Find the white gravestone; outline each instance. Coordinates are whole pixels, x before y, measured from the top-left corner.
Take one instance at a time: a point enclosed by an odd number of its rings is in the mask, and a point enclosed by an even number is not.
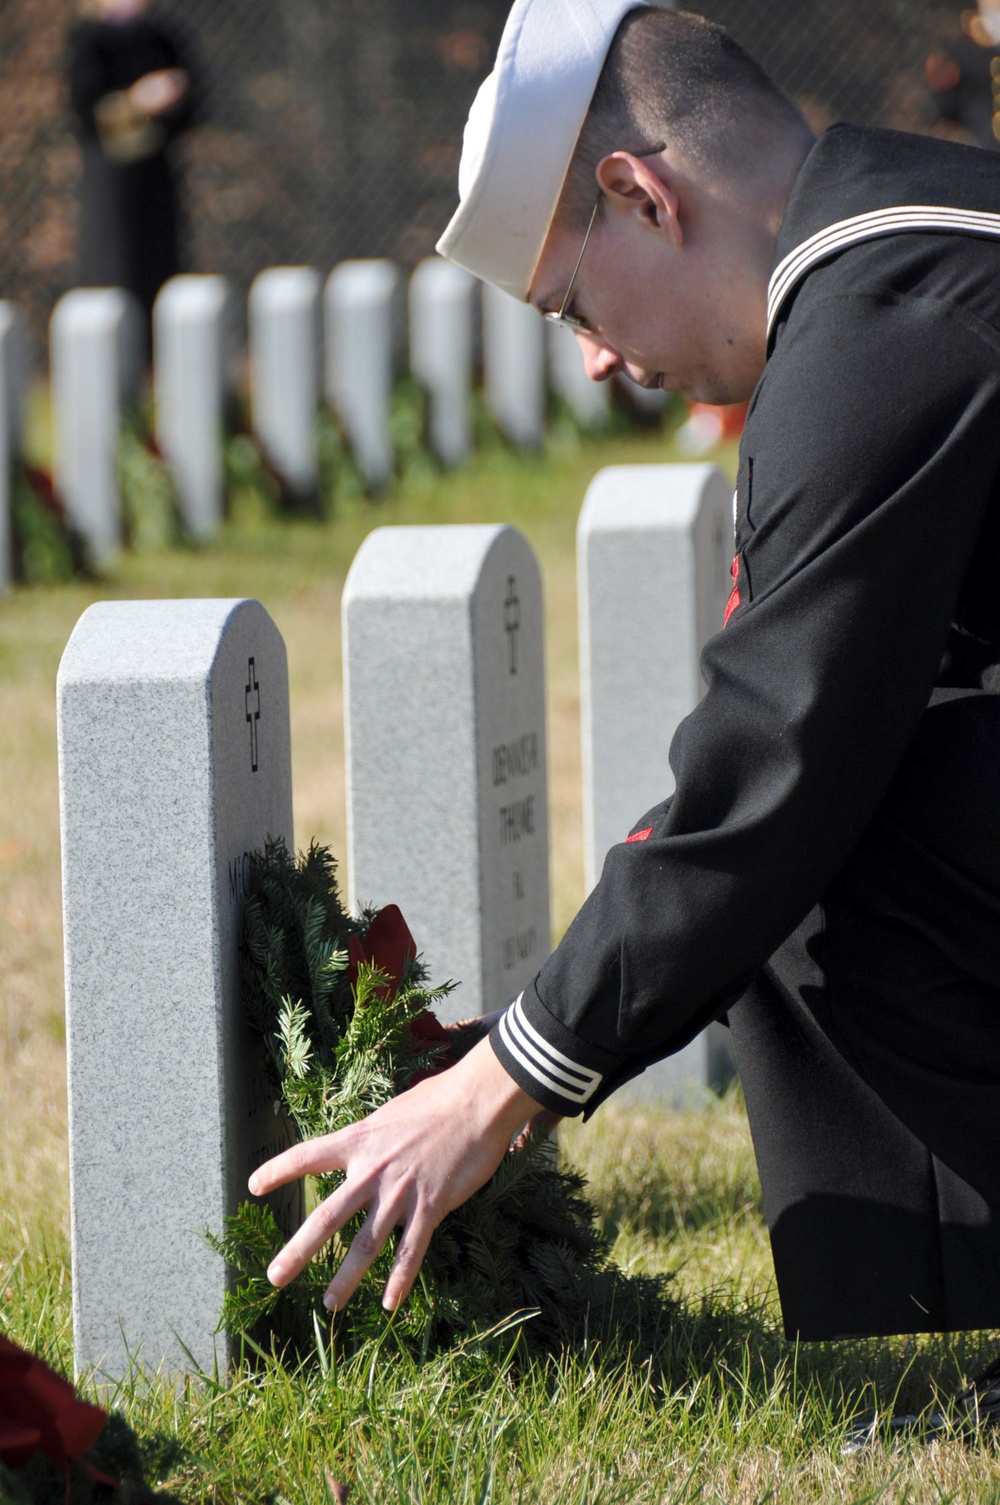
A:
[[[698,660],[706,639],[722,628],[733,552],[732,488],[719,470],[709,464],[613,466],[600,471],[589,487],[578,524],[578,574],[581,634],[581,678],[586,882],[593,888],[611,845],[623,841],[639,817],[673,792],[674,783],[668,760],[669,745],[680,721],[695,708],[704,691]],[[714,1025],[686,1048],[644,1073],[625,1090],[635,1098],[682,1096],[686,1080],[708,1085],[726,1076],[726,1032]]]
[[[320,361],[320,275],[311,267],[274,267],[261,272],[251,285],[248,303],[253,429],[272,465],[295,497],[308,501],[314,497],[318,483],[316,424],[319,401]]]
[[[586,428],[599,428],[608,421],[610,389],[608,381],[595,382],[588,377],[580,344],[575,334],[569,327],[549,323],[547,327],[550,382],[554,391],[566,402],[579,422]]]
[[[131,1355],[173,1376],[189,1367],[182,1343],[206,1372],[229,1355],[227,1340],[214,1334],[228,1282],[224,1261],[203,1242],[247,1196],[247,1177],[266,1157],[292,1142],[288,1123],[275,1109],[261,1049],[243,1013],[238,981],[241,911],[251,854],[271,835],[293,840],[286,654],[280,634],[259,603],[247,600],[98,603],[83,614],[65,650],[58,678],[59,737],[68,1054],[74,1335],[77,1372],[95,1365],[104,1377],[121,1378]],[[302,1207],[300,1189],[272,1203],[285,1229],[295,1227]]]
[[[463,986],[440,1011],[446,1021],[491,1011],[508,1005],[537,972],[550,950],[542,599],[539,566],[521,534],[502,526],[381,527],[369,535],[356,555],[343,597],[350,903],[398,903],[436,982],[454,979]]]
[[[122,407],[135,393],[141,375],[144,334],[141,309],[133,296],[119,288],[74,290],[60,298],[51,318],[50,337],[56,487],[66,507],[68,520],[79,533],[91,562],[99,563],[120,547],[122,540],[122,510],[117,464]]]
[[[409,338],[411,371],[428,396],[428,436],[433,452],[444,465],[459,465],[467,459],[472,449],[471,398],[474,355],[474,303],[477,281],[469,273],[436,255],[419,263],[411,278],[409,292]]]
[[[13,577],[13,528],[11,487],[13,467],[21,449],[29,360],[27,328],[13,304],[0,300],[0,593],[11,584]]]
[[[194,539],[208,539],[218,530],[224,516],[223,439],[225,387],[231,336],[230,292],[225,278],[212,275],[184,275],[171,278],[159,292],[153,309],[157,439],[177,484],[179,509],[186,529]]]
[[[486,283],[483,289],[483,353],[485,394],[488,407],[501,432],[518,448],[537,449],[542,445],[545,423],[545,322],[533,307]]]
[[[392,262],[386,259],[349,260],[337,266],[327,280],[325,295],[325,352],[327,400],[338,416],[368,489],[376,492],[385,488],[393,477],[393,456],[390,427],[395,337],[395,310],[400,274]]]
[[[665,414],[669,400],[669,394],[659,387],[647,388],[640,386],[624,373],[620,373],[615,379],[618,388],[632,407],[650,421],[660,418]]]

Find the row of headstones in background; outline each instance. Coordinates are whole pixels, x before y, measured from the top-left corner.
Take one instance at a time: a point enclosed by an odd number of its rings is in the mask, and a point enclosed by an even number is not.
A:
[[[143,326],[139,301],[121,289],[76,289],[63,296],[54,308],[50,328],[50,354],[55,485],[65,505],[67,517],[80,536],[92,561],[99,562],[120,547],[123,531],[122,506],[118,474],[118,445],[122,407],[136,393],[141,378],[143,354]]]
[[[58,685],[76,1365],[119,1378],[137,1352],[142,1364],[179,1374],[189,1352],[206,1373],[230,1348],[215,1331],[227,1276],[222,1262],[201,1240],[242,1201],[249,1171],[289,1139],[239,1002],[239,916],[249,856],[269,834],[292,838],[287,670],[281,637],[259,604],[243,601],[102,602],[84,613],[63,656]],[[351,901],[399,902],[436,980],[460,979],[463,987],[441,1014],[453,1018],[503,1007],[535,973],[550,945],[541,583],[532,549],[512,528],[460,527],[379,529],[364,541],[343,594]],[[591,877],[604,840],[618,840],[643,807],[665,793],[670,726],[698,699],[693,658],[720,596],[721,480],[706,467],[638,467],[632,472],[607,472],[594,483],[582,518],[586,634],[584,699],[591,725],[608,711],[632,717],[619,768],[588,753]],[[660,663],[652,671],[671,691],[624,707],[608,697],[636,660],[637,632],[648,672],[657,632],[673,632],[684,667],[674,676]],[[301,1211],[297,1188],[276,1202],[276,1215],[289,1229]],[[651,739],[655,750],[646,770],[629,761],[632,744]],[[712,1079],[704,1057],[685,1057],[699,1083]],[[618,528],[608,514],[617,494],[624,520]],[[674,595],[674,614],[663,617],[662,596]],[[669,1076],[659,1083],[675,1099],[679,1083]]]
[[[322,394],[338,416],[367,485],[376,492],[390,483],[393,467],[390,419],[401,276],[391,261],[348,261],[334,269],[323,288],[318,272],[306,267],[271,268],[259,274],[251,287],[248,312],[254,430],[270,460],[293,494],[310,497],[319,483],[315,421]],[[119,548],[124,526],[116,465],[121,406],[134,395],[142,374],[143,338],[139,305],[119,289],[76,289],[59,300],[51,322],[51,345],[56,479],[69,516],[95,563]],[[221,277],[184,275],[164,285],[154,308],[154,356],[157,402],[157,438],[175,477],[182,520],[193,538],[213,535],[223,516],[223,468],[220,442],[227,377],[234,349],[235,313],[226,282]],[[501,431],[517,446],[536,449],[544,438],[546,369],[555,389],[586,424],[599,424],[607,414],[608,389],[588,380],[576,340],[569,331],[546,326],[531,308],[489,287],[483,289],[483,345],[486,401]],[[444,464],[459,464],[470,454],[476,280],[446,262],[433,257],[416,268],[409,288],[409,341],[412,370],[428,394],[430,443]],[[662,404],[663,393],[642,394],[636,389],[635,401]]]
[[[20,450],[26,392],[29,349],[27,327],[12,304],[0,301],[0,592],[6,589],[13,579],[13,528],[11,487],[13,466]]]

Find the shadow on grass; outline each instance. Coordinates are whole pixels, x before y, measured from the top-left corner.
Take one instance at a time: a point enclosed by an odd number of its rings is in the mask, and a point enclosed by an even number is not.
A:
[[[100,1473],[116,1481],[115,1487],[93,1478],[85,1462],[70,1464],[68,1475],[40,1453],[18,1469],[9,1468],[0,1463],[0,1505],[92,1505],[184,1505],[182,1496],[149,1483],[177,1472],[182,1466],[196,1463],[176,1438],[157,1433],[140,1437],[117,1412],[112,1412],[88,1460]]]
[[[568,1351],[592,1354],[601,1366],[619,1370],[624,1379],[641,1377],[653,1396],[662,1401],[682,1393],[697,1397],[695,1409],[717,1407],[762,1415],[777,1402],[784,1411],[822,1418],[827,1430],[872,1410],[886,1415],[944,1409],[971,1377],[998,1356],[1000,1333],[980,1332],[798,1343],[787,1340],[768,1299],[747,1301],[734,1290],[709,1292],[699,1301],[662,1301],[655,1307],[655,1292],[647,1277],[620,1277],[613,1300],[595,1322],[584,1314],[568,1342]],[[1000,1443],[1000,1428],[976,1439],[991,1448]]]

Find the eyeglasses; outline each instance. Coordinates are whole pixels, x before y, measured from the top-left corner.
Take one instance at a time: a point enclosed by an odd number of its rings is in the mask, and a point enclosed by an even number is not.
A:
[[[566,312],[572,296],[577,277],[602,200],[603,190],[599,192],[590,217],[580,251],[559,310],[543,312],[543,317],[553,323],[565,326],[577,332],[591,332],[586,320]]]

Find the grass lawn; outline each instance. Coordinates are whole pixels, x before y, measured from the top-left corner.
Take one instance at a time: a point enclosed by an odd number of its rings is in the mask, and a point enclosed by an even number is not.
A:
[[[124,1474],[139,1469],[162,1498],[189,1501],[331,1501],[336,1480],[352,1484],[351,1502],[574,1502],[914,1501],[1000,1501],[1000,1461],[993,1445],[949,1440],[849,1459],[839,1453],[849,1417],[865,1408],[922,1410],[992,1355],[990,1335],[793,1347],[782,1338],[745,1114],[736,1093],[697,1112],[658,1115],[604,1106],[589,1126],[566,1125],[560,1152],[585,1171],[623,1269],[671,1273],[678,1302],[666,1341],[626,1357],[589,1340],[557,1361],[526,1366],[473,1342],[419,1365],[396,1344],[391,1321],[379,1341],[345,1361],[324,1342],[304,1369],[269,1360],[179,1391],[129,1381],[115,1394],[106,1457]],[[211,548],[123,557],[97,582],[14,592],[0,608],[0,1331],[71,1372],[65,1082],[54,685],[60,655],[78,614],[94,599],[250,595],[262,600],[285,637],[289,653],[297,842],[317,836],[341,853],[345,845],[339,604],[344,577],[362,536],[378,523],[508,521],[523,530],[541,558],[546,592],[553,893],[556,933],[562,932],[583,895],[574,531],[586,484],[601,464],[673,459],[666,441],[650,433],[586,443],[560,430],[543,458],[518,457],[496,447],[458,475],[413,474],[389,501],[349,504],[328,524],[236,516]],[[0,1478],[0,1499],[20,1497]],[[148,1499],[136,1485],[120,1498]]]

